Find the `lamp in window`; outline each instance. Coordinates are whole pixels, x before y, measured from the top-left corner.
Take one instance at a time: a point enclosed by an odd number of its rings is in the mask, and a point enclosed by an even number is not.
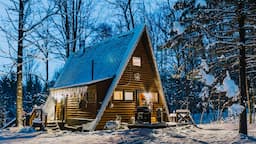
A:
[[[133,92],[127,91],[125,91],[124,95],[124,99],[127,101],[132,101],[133,99]]]
[[[114,91],[113,101],[114,100],[123,100],[123,91]]]
[[[141,67],[141,57],[134,57],[133,56],[132,61],[133,66],[136,66]]]

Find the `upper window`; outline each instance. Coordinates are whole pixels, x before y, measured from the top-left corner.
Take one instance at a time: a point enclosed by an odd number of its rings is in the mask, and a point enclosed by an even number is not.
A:
[[[141,57],[134,57],[133,56],[132,61],[133,66],[137,66],[141,67]]]
[[[114,91],[113,101],[114,100],[123,100],[123,91]]]

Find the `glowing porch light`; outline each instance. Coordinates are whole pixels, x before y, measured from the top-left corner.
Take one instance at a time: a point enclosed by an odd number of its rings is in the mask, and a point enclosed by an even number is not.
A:
[[[65,97],[64,96],[61,92],[55,92],[57,91],[54,92],[51,94],[54,99],[57,100],[58,103],[62,101],[61,100]]]

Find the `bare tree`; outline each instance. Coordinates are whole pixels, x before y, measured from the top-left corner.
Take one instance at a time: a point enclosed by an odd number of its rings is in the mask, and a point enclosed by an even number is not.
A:
[[[22,91],[22,71],[23,53],[23,48],[24,30],[24,6],[27,1],[19,0],[19,9],[18,32],[18,47],[17,64],[17,92],[16,109],[17,107],[16,120],[17,121],[16,123],[18,127],[21,127],[23,123],[22,122],[23,105],[22,104],[23,101],[22,100],[23,96]]]
[[[134,28],[135,24],[134,12],[132,8],[133,8],[134,4],[133,6],[132,0],[113,0],[115,1],[106,0],[107,3],[110,4],[111,8],[112,6],[113,8],[118,10],[116,15],[118,20],[119,24],[118,24],[121,30],[124,27],[122,26],[126,27],[126,30],[130,30]],[[125,23],[122,22],[124,21]]]
[[[57,4],[60,9],[60,13],[62,23],[60,25],[58,21],[54,20],[53,20],[56,25],[56,27],[62,36],[61,40],[62,42],[63,40],[65,49],[66,57],[67,58],[69,57],[71,52],[75,53],[78,49],[78,46],[80,41],[85,41],[85,40],[88,36],[92,34],[93,26],[95,22],[95,21],[92,17],[92,12],[95,6],[93,1],[91,0],[87,1],[79,0],[61,0],[57,2]]]
[[[40,24],[53,15],[56,14],[57,11],[54,6],[49,7],[47,11],[41,16],[37,19],[36,20],[31,18],[30,16],[38,17],[37,13],[33,10],[32,5],[35,6],[33,2],[33,0],[18,0],[20,1],[11,0],[12,7],[6,11],[7,13],[7,19],[8,19],[7,23],[9,23],[11,29],[7,29],[0,25],[0,29],[8,35],[11,39],[8,41],[17,41],[17,50],[14,49],[14,45],[10,47],[12,52],[17,52],[17,56],[15,66],[16,64],[17,70],[17,97],[16,102],[17,110],[16,114],[17,122],[17,127],[21,127],[23,123],[22,124],[23,104],[22,106],[23,100],[23,88],[22,90],[23,85],[22,80],[23,82],[23,70],[22,68],[24,63],[23,59],[24,55],[23,54],[24,48],[25,48],[30,46],[34,44],[30,42],[25,39],[36,29],[39,28]],[[18,16],[18,27],[16,26],[15,21],[15,16],[16,15],[11,12],[17,12]],[[18,31],[16,32],[12,32],[11,30]],[[16,35],[14,35],[18,33],[17,38],[16,37],[15,39]]]

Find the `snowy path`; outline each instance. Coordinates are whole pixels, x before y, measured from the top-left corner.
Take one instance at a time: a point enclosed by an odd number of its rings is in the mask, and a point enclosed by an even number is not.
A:
[[[143,143],[195,143],[203,144],[210,143],[217,143],[221,144],[226,143],[256,143],[256,124],[252,125],[249,125],[249,138],[240,139],[237,128],[238,124],[229,122],[224,124],[213,124],[199,125],[203,129],[196,128],[192,126],[185,126],[172,128],[158,129],[137,129],[114,131],[98,131],[89,133],[71,132],[63,131],[60,133],[43,133],[39,132],[25,133],[19,133],[12,131],[0,131],[0,144],[5,144],[56,144],[60,143],[65,144],[65,143],[74,144],[91,143],[89,144],[118,143],[132,143],[136,144]]]

